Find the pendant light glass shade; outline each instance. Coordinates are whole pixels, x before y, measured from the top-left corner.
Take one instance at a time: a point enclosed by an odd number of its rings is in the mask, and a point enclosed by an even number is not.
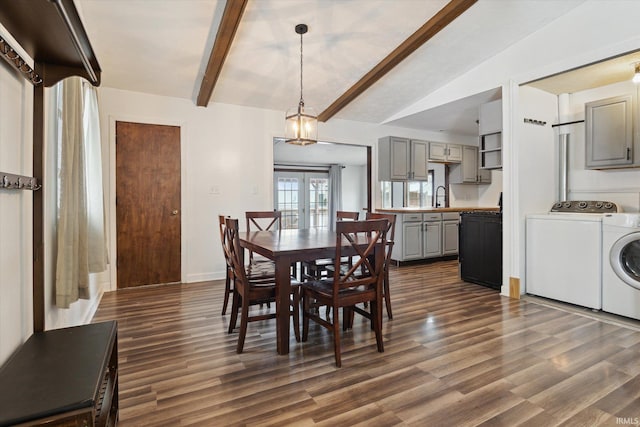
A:
[[[295,28],[296,33],[300,35],[300,100],[298,106],[289,109],[286,113],[285,143],[304,146],[317,143],[317,117],[312,107],[305,107],[303,96],[303,48],[302,35],[306,33],[308,29],[307,24],[298,24]]]
[[[287,143],[298,145],[309,145],[317,142],[317,117],[313,108],[305,107],[303,103],[300,103],[299,105],[288,110],[286,114],[286,121],[285,138]]]

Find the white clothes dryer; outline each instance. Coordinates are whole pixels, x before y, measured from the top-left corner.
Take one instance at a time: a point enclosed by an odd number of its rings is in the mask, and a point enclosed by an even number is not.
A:
[[[605,215],[618,211],[618,206],[614,203],[602,201],[567,201],[554,203],[549,213],[526,215],[526,238],[525,255],[526,259],[525,282],[526,293],[586,307],[596,310],[602,309],[602,220]]]
[[[602,310],[611,313],[636,319],[640,319],[640,214],[611,214],[604,216],[602,225],[603,239],[602,263],[603,271],[603,276]]]

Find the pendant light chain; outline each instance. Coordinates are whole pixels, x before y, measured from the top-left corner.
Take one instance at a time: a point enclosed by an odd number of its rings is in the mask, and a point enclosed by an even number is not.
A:
[[[300,70],[301,68],[300,77],[300,103],[303,107],[304,106],[303,93],[303,33],[301,33],[300,36]]]

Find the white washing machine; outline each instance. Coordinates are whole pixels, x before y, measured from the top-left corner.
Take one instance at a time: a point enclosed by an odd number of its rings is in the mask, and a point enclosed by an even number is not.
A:
[[[603,302],[602,310],[611,313],[636,319],[640,319],[640,214],[610,214],[603,218]]]
[[[597,310],[602,309],[602,219],[608,213],[617,212],[617,205],[609,202],[591,201],[556,202],[549,213],[543,214],[526,215],[526,248],[525,289],[526,293],[586,307]]]

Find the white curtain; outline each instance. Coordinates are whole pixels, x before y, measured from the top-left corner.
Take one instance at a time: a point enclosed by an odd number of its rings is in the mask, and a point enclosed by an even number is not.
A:
[[[335,164],[330,166],[329,171],[329,193],[330,197],[329,216],[329,227],[331,231],[335,230],[336,214],[337,211],[341,210],[342,206],[342,180],[341,175],[342,169],[342,165]]]
[[[78,77],[64,79],[59,90],[61,116],[59,120],[60,129],[58,177],[58,206],[56,281],[56,305],[61,308],[68,308],[71,303],[81,298],[90,299],[89,273],[104,271],[107,263],[106,240],[104,214],[100,133],[96,91],[93,87]]]

